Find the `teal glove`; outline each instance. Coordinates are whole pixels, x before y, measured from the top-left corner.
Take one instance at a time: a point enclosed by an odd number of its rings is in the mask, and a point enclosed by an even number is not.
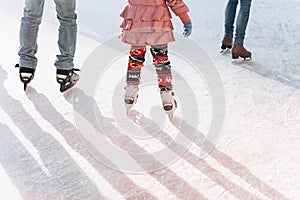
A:
[[[190,22],[188,23],[183,25],[184,30],[183,33],[184,37],[187,37],[191,35],[192,31],[192,22]]]

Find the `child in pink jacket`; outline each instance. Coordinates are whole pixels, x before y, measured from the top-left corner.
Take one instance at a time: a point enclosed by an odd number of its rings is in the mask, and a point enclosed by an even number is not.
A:
[[[126,85],[126,89],[124,101],[127,108],[127,112],[129,112],[132,106],[136,103],[141,69],[145,60],[146,46],[149,45],[151,46],[150,50],[153,57],[153,65],[155,66],[158,78],[158,85],[160,89],[160,93],[164,110],[169,115],[170,121],[177,106],[173,97],[174,93],[172,90],[172,78],[170,62],[168,58],[168,48],[167,44],[175,40],[173,33],[173,26],[171,20],[172,17],[169,8],[179,17],[184,25],[184,30],[183,34],[186,38],[191,34],[192,28],[191,20],[188,14],[189,10],[183,0],[128,0],[128,4],[120,15],[124,20],[120,27],[123,29],[120,37],[123,42],[131,45],[127,74]]]

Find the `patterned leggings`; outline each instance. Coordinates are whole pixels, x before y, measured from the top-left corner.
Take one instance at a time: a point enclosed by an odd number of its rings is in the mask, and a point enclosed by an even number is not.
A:
[[[172,90],[172,78],[170,62],[168,58],[168,46],[166,45],[162,45],[160,46],[151,46],[151,53],[153,57],[153,65],[155,66],[158,79],[158,84],[160,89],[166,88],[164,89]],[[140,77],[141,69],[144,65],[146,51],[146,47],[142,47],[132,46],[130,50],[130,54],[128,64],[127,76],[127,80],[126,81],[127,85],[138,85],[140,80]]]

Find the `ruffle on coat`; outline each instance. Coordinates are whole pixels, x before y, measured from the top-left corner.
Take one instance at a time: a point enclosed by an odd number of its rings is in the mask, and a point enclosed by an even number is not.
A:
[[[173,26],[171,20],[172,16],[170,12],[169,7],[177,15],[188,12],[189,10],[188,8],[182,0],[129,0],[127,5],[124,9],[120,15],[124,19],[120,27],[122,28],[122,33],[120,37],[122,41],[128,44],[136,46],[159,45],[166,44],[175,40],[173,33]]]

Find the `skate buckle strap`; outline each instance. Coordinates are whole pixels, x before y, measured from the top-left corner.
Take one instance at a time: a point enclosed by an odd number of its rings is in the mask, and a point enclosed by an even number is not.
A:
[[[17,65],[16,63],[15,68],[19,68],[19,76],[22,83],[23,81],[24,87],[24,91],[26,90],[27,86],[27,85],[34,77],[34,75],[35,69],[26,67],[23,67],[18,64]]]
[[[73,72],[75,71],[80,71],[79,69],[73,68],[74,69],[66,70],[57,69],[57,81],[60,85],[60,91],[63,92],[74,86],[79,79],[79,75],[76,73]]]
[[[81,69],[73,68],[68,70],[62,69],[57,69],[57,74],[63,75],[67,75],[71,72],[77,71],[81,71],[79,70]]]
[[[73,67],[72,71],[82,71],[80,69],[74,68]]]

